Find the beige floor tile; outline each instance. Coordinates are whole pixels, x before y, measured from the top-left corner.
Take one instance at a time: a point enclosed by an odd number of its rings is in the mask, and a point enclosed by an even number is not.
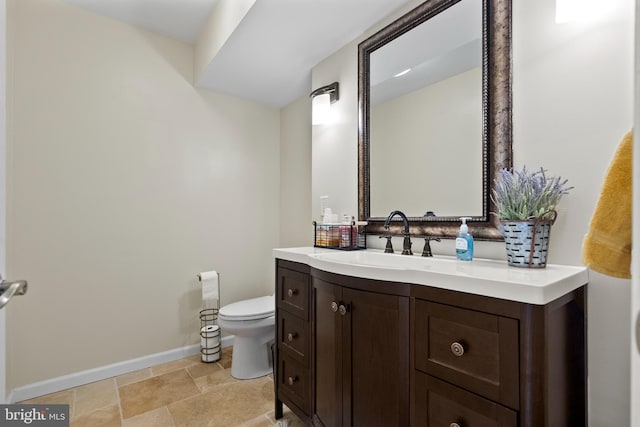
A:
[[[77,417],[111,405],[118,405],[118,399],[116,385],[114,378],[108,379],[92,383],[76,388],[74,411],[72,417]]]
[[[177,427],[228,426],[237,426],[254,419],[268,412],[273,404],[273,383],[267,377],[254,380],[239,381],[217,387],[215,391],[203,394],[168,405],[171,414]]]
[[[118,387],[140,381],[151,377],[152,375],[151,368],[147,368],[140,370],[129,373],[116,377],[116,382]]]
[[[200,392],[193,380],[185,370],[181,369],[131,384],[126,385],[119,388],[120,399],[123,417],[127,419],[143,413],[192,396],[200,394]]]
[[[232,377],[230,369],[226,369],[222,370],[221,367],[219,370],[205,376],[196,378],[194,380],[196,384],[202,393],[204,393],[215,390],[218,387],[225,384],[234,383],[240,381]]]
[[[117,427],[121,426],[121,420],[119,408],[117,404],[115,404],[87,413],[75,418],[70,421],[70,427]]]
[[[73,418],[74,412],[75,392],[75,388],[73,389],[69,389],[41,396],[36,398],[23,401],[16,403],[23,404],[69,404],[69,416]]]
[[[271,420],[265,415],[264,414],[245,422],[239,425],[238,427],[268,427],[272,425],[273,424]]]
[[[195,364],[199,362],[186,357],[185,359],[181,359],[159,365],[151,367],[153,377],[154,376],[157,376],[182,369]]]
[[[216,373],[221,371],[224,369],[217,363],[204,363],[200,361],[199,362],[186,368],[192,378],[196,379],[202,377]]]
[[[31,399],[18,402],[16,403],[23,404],[68,404],[73,402],[75,394],[75,389],[69,389],[41,396]]]
[[[162,407],[125,420],[122,423],[122,427],[176,427],[166,405]]]
[[[224,369],[227,369],[231,367],[232,355],[232,347],[226,347],[222,349],[222,353],[221,358],[217,363]]]
[[[283,416],[280,421],[284,420],[288,421],[288,427],[305,427],[304,422],[296,415],[285,405],[283,405]],[[275,411],[270,411],[267,416],[271,424],[269,425],[277,424],[277,420],[275,420]]]

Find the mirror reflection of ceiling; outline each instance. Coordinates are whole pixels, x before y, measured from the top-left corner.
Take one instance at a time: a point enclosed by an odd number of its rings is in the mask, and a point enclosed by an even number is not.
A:
[[[482,56],[482,20],[477,18],[482,15],[482,1],[461,1],[415,28],[373,52],[370,59],[370,102],[372,106],[481,66]],[[395,77],[407,69],[411,70],[405,74]]]

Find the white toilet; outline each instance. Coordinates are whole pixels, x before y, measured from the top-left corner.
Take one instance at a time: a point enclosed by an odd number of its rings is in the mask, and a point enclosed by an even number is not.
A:
[[[218,315],[218,324],[223,332],[235,335],[233,349],[231,373],[234,378],[241,379],[249,379],[264,376],[272,372],[272,364],[270,346],[275,339],[275,294],[236,302],[225,306],[220,309]]]

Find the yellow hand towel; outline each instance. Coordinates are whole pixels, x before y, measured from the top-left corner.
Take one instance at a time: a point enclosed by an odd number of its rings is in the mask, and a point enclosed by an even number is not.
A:
[[[591,220],[588,233],[583,243],[583,262],[589,268],[607,275],[620,278],[630,278],[631,247],[632,235],[632,152],[633,136],[631,131],[624,136],[617,149],[607,172],[600,196]]]

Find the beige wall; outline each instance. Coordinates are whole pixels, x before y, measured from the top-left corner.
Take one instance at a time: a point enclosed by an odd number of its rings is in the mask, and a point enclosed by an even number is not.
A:
[[[281,187],[280,210],[280,247],[310,246],[313,241],[313,235],[311,203],[311,102],[309,97],[305,95],[282,109],[281,114],[280,179]]]
[[[576,187],[561,204],[558,219],[551,236],[550,258],[553,263],[581,264],[581,243],[597,201],[607,168],[621,137],[633,126],[633,41],[634,21],[633,2],[622,0],[602,1],[602,6],[612,7],[615,13],[600,13],[598,19],[591,22],[576,22],[557,25],[554,21],[554,0],[546,0],[538,2],[514,2],[514,154],[516,165],[542,166],[568,179]],[[630,425],[630,304],[630,281],[612,278],[590,271],[588,323],[590,406],[590,426]]]
[[[29,297],[17,299],[8,308],[8,388],[198,343],[200,291],[195,274],[212,268],[221,271],[221,303],[273,292],[272,248],[279,244],[280,110],[192,87],[193,47],[53,0],[9,0],[8,143],[7,274],[30,280]]]
[[[553,173],[566,177],[575,188],[560,206],[560,216],[552,232],[550,263],[581,264],[581,247],[609,162],[620,139],[632,127],[633,63],[633,39],[634,17],[632,1],[618,0],[601,3],[615,12],[600,13],[594,22],[554,24],[555,0],[513,1],[514,156],[516,168],[525,164],[533,168],[543,166]],[[614,279],[591,272],[589,288],[589,405],[591,426],[629,425],[630,355],[629,280]],[[335,80],[340,81],[339,124],[313,131],[313,202],[326,193],[350,209],[357,207],[357,176],[351,172],[357,169],[357,45],[362,36],[316,66],[313,71],[314,87]],[[502,243],[476,242],[476,256],[507,260]],[[436,253],[452,255],[455,251],[451,239],[431,246]],[[370,246],[383,244],[374,238],[369,240]],[[337,163],[344,169],[333,170]]]

